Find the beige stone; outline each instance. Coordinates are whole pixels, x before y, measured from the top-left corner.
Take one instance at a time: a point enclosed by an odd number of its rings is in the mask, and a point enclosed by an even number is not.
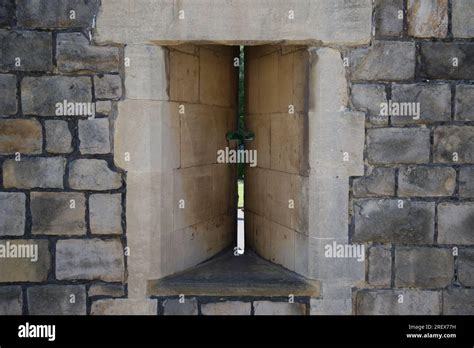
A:
[[[246,144],[246,149],[253,150],[257,150],[257,166],[260,168],[265,168],[270,169],[270,137],[271,115],[265,114],[255,115],[251,114],[251,115],[246,116],[246,128],[254,132],[255,136],[254,140],[251,141]]]
[[[173,101],[187,102],[194,103],[199,101],[199,58],[198,56],[178,51],[172,49],[169,54],[170,68],[170,99]]]
[[[207,303],[201,305],[201,310],[203,315],[250,315],[251,307],[251,302],[231,301],[225,301],[227,302]]]
[[[147,299],[133,300],[135,299],[102,299],[104,300],[93,301],[91,309],[91,315],[157,315],[157,300]]]
[[[42,152],[42,130],[41,125],[38,121],[31,119],[32,120],[20,119],[10,119],[8,120],[0,120],[0,154],[3,155],[15,154],[17,152],[25,154],[38,154]]]
[[[273,302],[270,301],[256,301],[253,303],[255,315],[306,315],[306,307],[304,304],[300,303]]]

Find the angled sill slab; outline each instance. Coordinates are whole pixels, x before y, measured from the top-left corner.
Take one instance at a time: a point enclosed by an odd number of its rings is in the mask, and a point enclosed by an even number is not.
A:
[[[286,297],[290,295],[305,297],[320,297],[320,285],[319,281],[307,279],[282,267],[261,258],[248,249],[245,254],[240,256],[234,256],[232,252],[227,252],[190,269],[158,280],[149,280],[148,285],[148,296],[177,296],[181,294],[188,296],[248,296],[271,297],[282,296]]]

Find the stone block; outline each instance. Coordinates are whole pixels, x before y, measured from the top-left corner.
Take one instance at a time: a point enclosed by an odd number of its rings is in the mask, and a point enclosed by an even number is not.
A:
[[[255,315],[279,315],[277,316],[286,315],[306,315],[306,308],[305,304],[299,303],[276,302],[268,301],[256,301],[253,303]]]
[[[421,197],[432,197],[451,196],[454,192],[456,184],[456,169],[449,167],[436,167],[416,166],[400,167],[398,186],[398,195],[402,197],[418,196]]]
[[[8,119],[4,120],[0,119],[0,155],[9,155],[18,152],[22,154],[40,154],[42,151],[42,145],[43,141],[42,136],[42,129],[41,125],[38,121],[31,119]]]
[[[186,298],[184,303],[179,302],[179,300],[175,299],[166,299],[163,303],[164,311],[164,315],[198,315],[198,304],[196,298]]]
[[[173,101],[177,101],[193,103],[199,102],[199,89],[200,67],[200,61],[198,56],[181,52],[176,50],[171,49],[169,54],[170,74],[170,99]]]
[[[470,80],[474,79],[474,43],[470,42],[455,42],[451,43],[439,42],[430,42],[426,41],[421,43],[420,60],[420,76],[423,78],[432,79],[455,80]]]
[[[474,289],[451,288],[443,291],[443,315],[474,315]]]
[[[438,204],[438,244],[449,244],[470,245],[474,244],[474,234],[472,233],[472,229],[474,218],[474,203],[470,202],[460,203],[459,204],[446,202]]]
[[[122,94],[122,81],[120,75],[115,75],[105,74],[107,75],[94,76],[95,95],[97,99],[110,99],[117,100],[121,98]]]
[[[102,299],[104,300],[93,301],[91,308],[91,315],[157,315],[158,312],[157,307],[157,300],[147,299]]]
[[[390,287],[391,278],[392,256],[390,246],[379,245],[377,246],[372,246],[369,250],[368,282],[371,286]]]
[[[92,284],[89,288],[88,293],[88,297],[96,297],[100,296],[111,297],[123,297],[126,295],[124,287],[124,285],[113,284],[105,283],[100,283],[96,284]]]
[[[474,127],[450,126],[439,126],[434,131],[434,140],[433,161],[437,163],[474,163]]]
[[[455,111],[455,120],[462,121],[474,121],[474,112],[472,109],[472,105],[474,105],[474,85],[462,84],[456,86]]]
[[[368,113],[368,119],[370,124],[383,126],[384,125],[388,125],[388,116],[380,116],[381,108],[381,104],[387,102],[385,86],[377,84],[354,84],[352,87],[352,101],[353,105],[356,109],[364,111]]]
[[[73,151],[72,142],[72,136],[67,121],[57,120],[46,120],[45,123],[46,149],[49,153],[58,154],[64,154],[69,153]]]
[[[3,0],[1,1],[0,2],[0,27],[11,26],[12,26],[14,17],[14,0]]]
[[[18,108],[17,85],[17,79],[15,75],[7,74],[0,74],[0,117],[6,115],[16,115]]]
[[[30,287],[27,289],[28,305],[28,310],[30,315],[86,315],[86,290],[84,285],[47,285],[41,286]]]
[[[24,234],[25,230],[25,224],[26,198],[24,193],[4,192],[0,192],[0,236],[19,236]]]
[[[434,238],[434,226],[435,204],[432,202],[419,202],[407,200],[385,199],[364,199],[354,201],[355,227],[354,241],[359,242],[370,242],[412,244],[425,244],[432,243]]]
[[[430,160],[430,130],[421,128],[377,128],[377,129],[367,129],[367,155],[369,163],[380,164],[415,163],[428,163]]]
[[[106,154],[111,152],[111,146],[109,130],[109,118],[95,118],[97,119],[80,120],[78,121],[79,137],[80,142],[79,149],[82,154]]]
[[[408,34],[411,36],[423,38],[446,38],[448,31],[448,0],[408,0],[407,6],[408,18]]]
[[[120,174],[110,170],[107,163],[105,160],[89,159],[78,159],[70,163],[69,172],[69,184],[73,189],[80,190],[89,190],[98,191],[118,189],[122,186],[122,179]]]
[[[84,195],[80,193],[60,192],[31,192],[31,201],[32,229],[32,234],[47,235],[86,235],[86,230],[85,211],[86,211]]]
[[[403,33],[403,0],[375,0],[375,22],[376,30],[375,32],[377,37],[381,37],[385,36],[392,37],[401,37]],[[400,10],[402,12],[402,16],[400,19]]]
[[[67,240],[59,240],[56,245],[56,276],[58,280],[101,280],[111,282],[122,282],[124,279],[124,250],[120,241],[116,240],[84,239],[69,239]]]
[[[452,30],[454,38],[470,38],[474,37],[474,3],[469,0],[457,0],[452,3]]]
[[[224,301],[226,302],[206,303],[201,305],[201,311],[203,315],[251,315],[251,302],[233,301]]]
[[[92,194],[89,199],[89,203],[90,225],[92,234],[122,234],[122,194]]]
[[[353,184],[353,193],[355,197],[364,197],[387,196],[391,196],[395,195],[395,170],[391,168],[375,167],[369,167],[368,171],[364,177],[354,179]]]
[[[474,196],[474,166],[469,166],[467,167],[463,167],[460,169],[459,182],[459,195],[464,198],[473,198]]]
[[[22,290],[20,286],[2,286],[0,289],[0,315],[4,316],[9,315],[22,315],[22,309],[23,303],[22,294]]]
[[[470,248],[471,249],[460,249],[458,259],[458,280],[463,286],[470,287],[474,286],[474,249]]]
[[[22,158],[21,161],[7,160],[3,164],[3,186],[6,188],[18,188],[22,189],[37,188],[63,188],[63,178],[65,170],[65,159],[61,157],[33,157],[31,158]]]

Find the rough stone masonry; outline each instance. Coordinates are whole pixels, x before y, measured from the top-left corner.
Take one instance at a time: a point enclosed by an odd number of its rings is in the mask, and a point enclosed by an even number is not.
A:
[[[37,263],[25,258],[0,258],[0,315],[70,314],[74,315],[107,314],[193,315],[324,314],[474,314],[474,1],[468,0],[339,0],[328,3],[320,0],[288,1],[256,1],[257,5],[248,5],[247,0],[203,1],[202,6],[191,6],[188,1],[172,1],[69,0],[57,1],[0,0],[0,244],[37,244],[39,256]],[[175,298],[130,299],[132,264],[128,262],[127,213],[134,209],[127,197],[127,171],[115,164],[113,151],[123,139],[113,139],[119,102],[134,96],[133,79],[125,83],[126,45],[148,43],[154,40],[185,42],[279,42],[285,40],[315,48],[322,46],[345,61],[344,70],[325,70],[322,86],[334,84],[336,74],[344,80],[338,93],[344,110],[365,113],[364,175],[349,174],[351,180],[331,180],[325,197],[336,197],[347,204],[346,216],[333,213],[331,224],[349,226],[344,238],[352,243],[364,243],[366,252],[361,281],[347,283],[323,282],[322,297],[292,303],[280,298],[187,298],[184,304]],[[380,117],[380,104],[389,103],[420,103],[420,118],[396,114]],[[84,105],[94,104],[95,117],[82,113],[58,115],[56,104],[65,102]],[[330,260],[322,264],[309,257],[314,276],[330,272],[353,272],[351,267],[332,268]],[[178,2],[192,22],[184,29],[171,32]],[[237,22],[231,12],[240,4],[249,11],[248,23]],[[282,21],[289,9],[297,9],[294,27]],[[206,12],[224,11],[216,20],[204,19]],[[146,54],[156,55],[155,46],[147,46]],[[147,76],[167,76],[150,69]],[[329,146],[315,150],[330,154]],[[265,20],[259,9],[275,21]],[[166,84],[155,80],[144,84]],[[329,98],[323,108],[331,109]]]

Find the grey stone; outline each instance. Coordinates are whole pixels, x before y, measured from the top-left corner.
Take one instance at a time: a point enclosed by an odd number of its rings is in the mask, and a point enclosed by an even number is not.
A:
[[[40,154],[42,151],[42,145],[43,141],[41,124],[37,121],[32,119],[0,119],[0,155],[16,154],[17,152],[23,154]]]
[[[109,169],[106,161],[94,159],[79,159],[74,161],[70,164],[69,175],[69,184],[73,189],[82,190],[92,190],[97,191],[119,189],[122,185],[121,175]]]
[[[381,108],[381,104],[387,102],[385,88],[385,86],[376,84],[354,84],[352,87],[352,103],[356,109],[361,110],[368,112],[368,118],[370,123],[374,125],[382,125],[380,126],[388,125],[388,117],[380,115]]]
[[[474,203],[472,202],[460,203],[458,204],[445,202],[438,205],[438,244],[451,244],[470,245],[474,244],[474,235],[473,231],[474,221]]]
[[[2,55],[0,55],[0,70],[7,71],[50,71],[52,68],[52,33],[32,31],[18,31],[0,30],[0,41],[2,49]]]
[[[457,38],[474,38],[474,3],[470,0],[457,0],[452,2],[452,28],[453,36]]]
[[[455,119],[461,121],[474,121],[474,111],[472,106],[474,105],[474,85],[461,84],[456,86],[455,111]]]
[[[72,136],[68,126],[68,122],[60,120],[45,120],[46,145],[46,149],[49,153],[60,154],[69,153],[73,151],[72,142]]]
[[[396,247],[395,252],[395,286],[400,287],[433,288],[443,288],[450,284],[454,278],[454,257],[451,249],[442,249],[431,247]]]
[[[125,290],[123,285],[115,284],[108,284],[104,283],[106,284],[92,284],[89,289],[88,292],[88,296],[91,297],[102,296],[111,297],[116,297],[114,298],[126,296],[125,295]]]
[[[411,196],[430,197],[451,196],[454,192],[456,184],[456,170],[450,167],[437,167],[415,166],[401,167],[399,173],[398,192],[399,196]]]
[[[163,302],[164,310],[164,315],[198,315],[198,306],[196,298],[186,298],[184,303],[180,303],[178,299],[168,299]]]
[[[408,34],[415,37],[428,38],[432,37],[443,38],[447,36],[448,30],[448,0],[408,0],[407,6],[408,20]]]
[[[458,266],[458,280],[463,286],[472,287],[474,286],[474,249],[459,249]]]
[[[440,126],[435,129],[434,134],[434,144],[433,161],[439,163],[474,163],[474,126],[466,127],[468,126]],[[457,161],[455,156],[457,153]]]
[[[435,79],[444,79],[453,80],[457,79],[464,80],[470,80],[474,79],[474,43],[470,42],[444,43],[446,42],[421,42],[420,65],[420,74],[422,78]],[[458,66],[454,66],[454,58],[458,58]]]
[[[27,257],[4,257],[0,258],[0,283],[19,282],[45,282],[48,278],[48,274],[51,268],[51,255],[49,249],[49,240],[29,239],[30,240],[19,239],[11,240],[1,239],[0,244],[4,250],[16,250],[20,248],[31,251],[26,255]]]
[[[112,99],[116,100],[121,98],[122,94],[122,81],[120,75],[105,75],[101,76],[94,76],[95,95],[97,99]]]
[[[467,289],[451,288],[443,291],[443,315],[474,315],[474,289]]]
[[[92,194],[89,199],[90,225],[92,234],[122,234],[122,201],[121,194]]]
[[[0,74],[0,117],[3,115],[12,115],[16,114],[18,109],[17,86],[17,79],[15,75],[5,74]]]
[[[127,298],[125,299],[103,299],[93,302],[91,308],[90,315],[157,315],[157,299],[133,299]]]
[[[86,231],[85,212],[85,199],[84,195],[80,193],[64,192],[31,192],[32,234],[53,235],[85,235]]]
[[[112,102],[108,100],[106,101],[96,101],[96,112],[97,114],[110,115],[112,111]]]
[[[378,246],[372,246],[369,250],[368,283],[373,286],[390,287],[391,277],[391,272],[392,258],[390,246],[384,246],[380,245]]]
[[[354,201],[355,227],[354,241],[359,242],[365,242],[425,244],[432,243],[434,238],[434,220],[435,204],[432,202],[419,202],[407,200],[403,200],[403,207],[399,208],[400,204],[399,200],[393,199],[382,199],[378,200],[364,199]]]
[[[59,1],[53,0],[43,0],[39,1],[23,0],[16,0],[16,13],[19,26],[29,28],[83,28],[92,26],[93,18],[98,11],[100,0],[63,0]],[[75,10],[75,19],[71,19],[71,10]]]
[[[375,290],[369,291],[365,290],[357,291],[356,298],[356,315],[437,315],[441,314],[441,293],[438,291],[402,290]]]
[[[117,47],[94,46],[90,45],[89,40],[81,33],[64,33],[57,36],[57,51],[56,56],[58,69],[63,72],[118,72],[119,68],[119,51]]]
[[[447,122],[451,120],[451,90],[449,84],[394,84],[392,87],[392,102],[403,103],[419,103],[420,107],[420,112],[419,119],[414,119],[414,116],[391,116],[392,125],[407,124],[427,124],[435,122]]]
[[[109,129],[109,122],[108,118],[101,118],[99,119],[79,120],[79,136],[80,142],[79,149],[82,154],[104,154],[112,152],[111,151]]]
[[[256,301],[253,303],[254,307],[254,311],[255,315],[306,315],[306,308],[305,304],[299,303],[278,302],[268,301]]]
[[[25,224],[26,198],[24,193],[20,193],[0,192],[0,236],[19,236],[24,234],[25,230]]]
[[[22,290],[20,286],[2,286],[0,289],[0,315],[4,316],[5,315],[22,315]]]
[[[399,15],[399,11],[403,11],[403,0],[375,0],[375,16],[376,36],[402,37],[403,29],[403,16],[400,20]]]
[[[467,167],[463,167],[460,169],[459,182],[459,193],[460,197],[467,198],[474,198],[474,166],[469,166]]]
[[[226,302],[207,303],[201,305],[201,310],[203,315],[250,315],[251,309],[251,302],[233,301],[224,301]]]
[[[56,276],[58,280],[74,280],[78,279],[89,280],[101,280],[111,282],[120,282],[124,280],[124,250],[120,241],[115,239],[113,240],[88,239],[70,239],[68,240],[59,240],[56,245]]]
[[[56,103],[62,103],[66,100],[69,103],[88,103],[92,102],[92,86],[91,79],[87,77],[53,76],[45,76],[41,77],[25,77],[21,83],[23,114],[43,116],[56,116]],[[85,115],[76,115],[80,117]]]
[[[28,310],[30,315],[86,315],[86,290],[84,285],[47,285],[41,286],[31,287],[27,289],[28,305]]]
[[[36,157],[34,158],[22,158],[21,161],[7,160],[3,163],[3,186],[6,188],[21,188],[25,189],[34,188],[63,188],[63,178],[65,170],[65,159],[61,157]]]
[[[377,129],[367,129],[367,155],[369,163],[381,164],[412,163],[428,163],[430,160],[430,130],[421,128],[377,128]]]
[[[0,27],[6,26],[10,26],[13,24],[12,22],[14,18],[14,0],[0,0]]]
[[[415,44],[411,42],[381,41],[377,41],[369,48],[356,49],[351,52],[350,59],[351,75],[352,79],[357,81],[362,80],[373,81],[378,80],[399,81],[414,78],[415,70]]]
[[[386,196],[390,196],[395,194],[395,170],[391,168],[374,168],[370,167],[369,170],[364,177],[354,179],[353,186],[353,193],[355,197],[363,197]]]

